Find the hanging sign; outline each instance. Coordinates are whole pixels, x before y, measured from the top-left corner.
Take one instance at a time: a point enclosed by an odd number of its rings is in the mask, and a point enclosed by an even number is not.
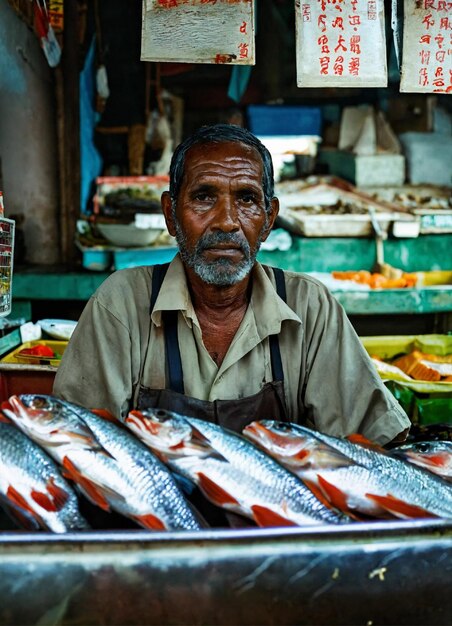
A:
[[[141,61],[150,61],[255,65],[253,0],[143,0],[143,11]]]
[[[405,0],[404,5],[405,18],[404,25],[402,64],[401,92],[452,93],[452,3],[448,0]]]
[[[296,31],[297,87],[378,87],[387,85],[387,76],[383,0],[296,0]]]

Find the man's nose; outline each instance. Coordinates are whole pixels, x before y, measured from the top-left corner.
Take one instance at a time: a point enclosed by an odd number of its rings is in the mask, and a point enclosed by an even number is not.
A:
[[[226,232],[232,232],[238,230],[240,226],[238,218],[238,212],[234,197],[229,194],[222,194],[218,197],[215,209],[215,219],[213,225],[213,227]]]

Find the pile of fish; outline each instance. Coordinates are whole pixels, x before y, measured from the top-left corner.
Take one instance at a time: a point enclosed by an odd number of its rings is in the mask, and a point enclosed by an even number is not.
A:
[[[149,530],[195,530],[209,526],[209,519],[200,515],[190,501],[190,494],[195,488],[211,503],[248,521],[247,525],[270,526],[298,526],[352,523],[377,519],[452,518],[452,441],[418,442],[388,451],[356,435],[342,440],[295,424],[266,420],[253,422],[239,435],[214,424],[161,409],[129,412],[124,425],[105,412],[91,411],[52,396],[40,395],[21,395],[12,397],[1,405],[0,428],[0,504],[21,528],[59,532],[90,529],[79,509],[84,497],[105,511],[116,512]]]

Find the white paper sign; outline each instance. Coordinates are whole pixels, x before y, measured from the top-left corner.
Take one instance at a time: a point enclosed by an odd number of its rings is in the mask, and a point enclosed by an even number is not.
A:
[[[252,0],[143,0],[143,11],[141,61],[231,64],[255,65],[254,20]]]
[[[404,5],[405,10],[403,44],[401,92],[446,93],[452,93],[452,2],[445,0],[405,0]]]
[[[387,75],[383,0],[296,0],[296,9],[297,83],[298,87],[378,87],[387,85]]]

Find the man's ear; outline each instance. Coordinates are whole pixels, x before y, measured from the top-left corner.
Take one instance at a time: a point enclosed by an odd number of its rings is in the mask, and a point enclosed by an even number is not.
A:
[[[277,197],[273,197],[270,203],[270,209],[267,218],[267,224],[263,232],[262,237],[262,241],[265,241],[270,233],[276,218],[279,212],[279,201]]]
[[[168,191],[164,191],[161,197],[161,205],[162,211],[164,215],[166,224],[168,231],[171,236],[176,236],[176,230],[174,220],[174,216],[172,208],[172,200]]]

